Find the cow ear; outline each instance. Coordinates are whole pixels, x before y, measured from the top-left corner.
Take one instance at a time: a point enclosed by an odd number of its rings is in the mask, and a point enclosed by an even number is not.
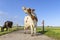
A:
[[[32,10],[35,11],[35,9]]]

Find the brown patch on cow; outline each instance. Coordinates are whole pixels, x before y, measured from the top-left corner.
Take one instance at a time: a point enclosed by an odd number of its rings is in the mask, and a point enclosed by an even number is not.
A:
[[[27,11],[30,15],[31,13],[31,9],[29,9],[31,8],[27,9]]]
[[[36,19],[34,20],[38,21],[37,17],[36,17],[31,14],[31,9],[32,11],[36,11],[35,10],[34,8],[33,10],[30,8],[26,10],[28,11],[27,12],[31,15],[32,20]]]
[[[27,24],[27,19],[26,22]]]
[[[32,20],[36,19],[34,20],[38,21],[37,17],[31,15]]]

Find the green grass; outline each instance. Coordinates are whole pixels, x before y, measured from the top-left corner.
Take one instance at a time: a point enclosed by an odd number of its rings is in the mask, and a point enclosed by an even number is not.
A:
[[[48,36],[49,37],[54,38],[52,39],[60,40],[60,27],[45,27],[45,29],[43,30],[45,30],[43,34]],[[37,31],[37,32],[42,33],[42,28],[39,28],[38,26]]]
[[[23,27],[17,27],[19,28],[16,27],[11,28],[13,29],[8,29],[8,31],[5,31],[5,28],[3,33],[2,31],[1,33],[1,27],[0,30],[0,36],[5,34],[10,33],[14,31],[21,30],[23,30]]]
[[[56,27],[51,27],[53,28],[48,28],[47,32],[44,34],[46,35],[53,38],[57,40],[60,40],[60,28]]]

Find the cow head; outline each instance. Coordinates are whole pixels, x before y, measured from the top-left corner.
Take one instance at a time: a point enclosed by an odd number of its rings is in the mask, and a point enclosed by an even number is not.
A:
[[[35,9],[28,8],[24,7],[22,7],[23,10],[26,14],[31,15],[34,13]]]
[[[35,19],[37,22],[38,20],[34,12],[36,10],[34,9],[23,7],[22,7],[23,11],[27,14],[30,15],[33,20]]]

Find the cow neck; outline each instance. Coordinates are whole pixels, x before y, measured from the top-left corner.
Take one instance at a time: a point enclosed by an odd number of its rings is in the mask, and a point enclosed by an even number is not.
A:
[[[33,21],[35,19],[37,22],[38,20],[36,16],[33,15],[35,14],[30,13],[32,14],[28,14],[32,19]]]
[[[27,14],[32,18],[33,21],[35,18],[35,16],[30,13],[31,14]]]

